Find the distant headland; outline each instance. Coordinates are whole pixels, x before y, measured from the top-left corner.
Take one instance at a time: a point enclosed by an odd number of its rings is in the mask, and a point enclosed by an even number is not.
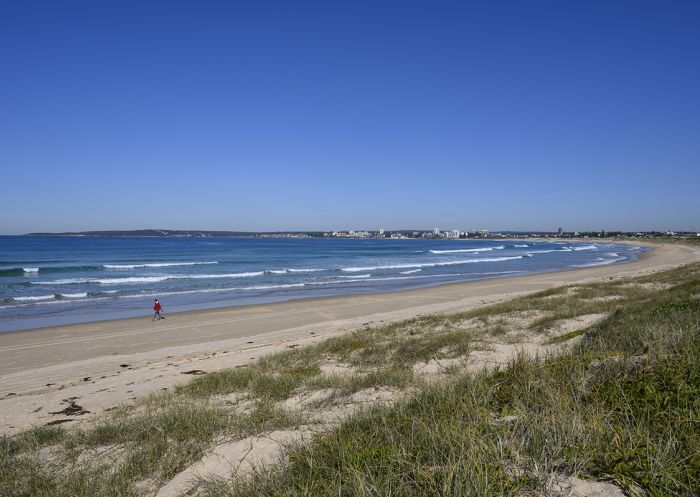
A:
[[[21,236],[104,237],[247,237],[270,238],[386,238],[395,239],[428,238],[457,239],[474,238],[616,238],[699,238],[700,234],[696,232],[650,231],[627,232],[623,231],[565,231],[561,228],[555,231],[502,231],[494,232],[484,229],[476,229],[471,231],[451,230],[442,230],[435,228],[431,230],[372,230],[318,231],[269,231],[263,232],[241,231],[181,230],[159,229],[79,231],[75,232],[37,232],[27,233]]]
[[[90,231],[68,232],[36,232],[28,233],[22,236],[91,236],[132,237],[216,237],[247,236],[254,236],[259,233],[234,231],[217,231],[195,230],[176,230],[154,229],[146,229],[142,230],[112,230]]]

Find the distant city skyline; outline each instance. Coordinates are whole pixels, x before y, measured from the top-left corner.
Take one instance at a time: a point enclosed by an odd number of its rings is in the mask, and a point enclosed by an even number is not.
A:
[[[374,2],[308,2],[259,4],[144,2],[5,3],[0,9],[0,55],[4,76],[0,81],[0,233],[146,229],[260,231],[295,231],[433,229],[540,231],[667,231],[700,231],[700,43],[700,5],[696,2],[506,2],[501,4]]]

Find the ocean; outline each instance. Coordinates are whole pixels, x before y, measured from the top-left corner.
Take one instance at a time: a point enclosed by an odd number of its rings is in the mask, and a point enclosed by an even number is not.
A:
[[[310,297],[395,291],[455,282],[547,272],[633,261],[644,248],[629,245],[589,242],[510,240],[355,239],[131,237],[48,237],[0,236],[0,333],[55,325],[150,315],[154,297],[160,299],[166,312],[271,302]]]

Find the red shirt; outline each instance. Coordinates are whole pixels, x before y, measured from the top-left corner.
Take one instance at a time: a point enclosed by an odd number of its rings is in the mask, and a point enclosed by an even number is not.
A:
[[[160,311],[161,309],[161,304],[158,302],[157,301],[154,305],[154,311]]]

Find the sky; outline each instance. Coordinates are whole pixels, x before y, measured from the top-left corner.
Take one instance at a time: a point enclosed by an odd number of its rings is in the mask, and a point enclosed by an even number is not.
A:
[[[587,230],[700,230],[700,2],[546,1],[447,2],[436,1],[227,2],[27,1],[0,4],[0,233],[156,228],[257,231],[284,230],[398,229]]]

